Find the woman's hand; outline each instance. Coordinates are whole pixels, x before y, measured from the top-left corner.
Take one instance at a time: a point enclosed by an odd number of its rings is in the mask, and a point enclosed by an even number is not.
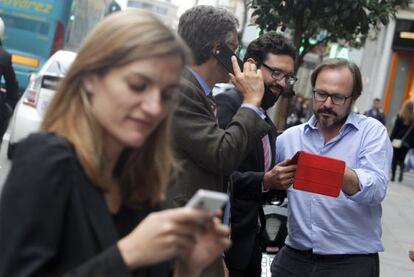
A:
[[[187,253],[185,253],[177,259],[176,266],[175,276],[198,276],[204,268],[205,268],[209,265],[221,255],[221,253],[230,247],[230,228],[220,222],[218,218],[215,218],[206,223],[204,231],[199,234],[193,247],[189,248]]]
[[[198,240],[198,235],[205,240],[210,239],[212,246],[206,246],[212,253],[215,248],[214,243],[218,244],[215,240],[218,235],[214,236],[212,231],[206,233],[202,226],[196,221],[211,221],[212,215],[204,211],[195,209],[185,208],[178,208],[152,213],[147,216],[130,234],[118,241],[117,245],[122,256],[126,264],[130,269],[134,269],[138,267],[151,265],[177,257],[185,257],[187,253],[191,252]],[[209,226],[209,230],[213,228]],[[221,229],[218,233],[222,232]]]

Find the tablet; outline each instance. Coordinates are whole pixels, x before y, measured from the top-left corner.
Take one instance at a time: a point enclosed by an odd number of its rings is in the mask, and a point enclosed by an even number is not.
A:
[[[300,190],[335,197],[339,196],[343,180],[345,168],[345,162],[341,160],[305,151],[299,151],[290,159],[289,164],[297,164],[297,167],[293,183],[293,188]]]

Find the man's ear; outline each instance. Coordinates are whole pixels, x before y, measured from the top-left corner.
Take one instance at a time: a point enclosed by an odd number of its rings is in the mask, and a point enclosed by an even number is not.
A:
[[[220,43],[217,41],[213,43],[212,52],[213,55],[216,55],[216,52],[219,47],[220,47]]]
[[[253,58],[249,58],[245,61],[247,62],[256,64],[256,62]]]

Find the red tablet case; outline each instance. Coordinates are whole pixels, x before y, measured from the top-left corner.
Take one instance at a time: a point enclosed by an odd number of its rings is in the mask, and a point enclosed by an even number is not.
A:
[[[293,188],[300,190],[321,194],[334,197],[339,197],[340,191],[342,185],[345,168],[345,163],[344,161],[329,157],[304,151],[299,151],[297,154],[297,168],[293,184]],[[296,160],[295,156],[291,160],[293,164]]]

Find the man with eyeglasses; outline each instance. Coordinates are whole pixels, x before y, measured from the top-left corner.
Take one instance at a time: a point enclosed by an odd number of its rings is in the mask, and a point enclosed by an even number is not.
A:
[[[215,84],[229,81],[229,74],[215,55],[217,49],[223,45],[227,45],[234,52],[238,46],[237,29],[237,19],[228,11],[210,6],[199,5],[188,10],[179,18],[178,33],[185,41],[193,53],[194,63],[186,69],[183,75],[183,86],[178,95],[177,104],[172,115],[171,122],[172,143],[175,156],[179,166],[174,179],[169,187],[167,198],[174,206],[183,206],[199,188],[227,192],[227,184],[224,180],[224,176],[230,175],[243,160],[254,144],[253,142],[261,138],[270,128],[267,122],[261,118],[259,108],[263,95],[263,79],[261,73],[254,64],[245,64],[241,73],[237,65],[237,61],[233,60],[234,75],[232,79],[236,82],[244,96],[244,102],[225,129],[219,128],[216,116],[216,104],[211,90]],[[211,276],[218,277],[224,274],[224,264],[222,259],[211,266],[202,276]]]
[[[282,277],[289,276],[351,276],[356,277],[379,276],[379,252],[384,250],[381,240],[381,203],[385,197],[392,155],[392,147],[385,127],[378,120],[351,112],[352,106],[361,94],[362,90],[361,72],[356,65],[344,59],[327,59],[315,69],[311,76],[311,83],[313,87],[313,108],[314,114],[307,123],[290,128],[277,138],[276,149],[277,161],[289,160],[299,149],[343,160],[346,164],[340,196],[336,198],[297,190],[288,185],[289,215],[288,219],[289,231],[285,246],[274,258],[271,269],[272,276]],[[285,168],[295,171],[295,164]]]
[[[274,105],[281,93],[295,83],[294,66],[296,55],[296,50],[283,35],[274,32],[268,32],[251,42],[247,48],[244,61],[255,65],[261,69],[266,88],[260,109],[263,113],[262,117],[271,127],[264,137],[256,139],[253,143],[253,147],[238,168],[231,176],[231,213],[231,232],[232,246],[225,254],[226,264],[231,277],[261,277],[261,265],[262,251],[259,239],[266,225],[262,204],[265,198],[274,195],[284,199],[286,195],[285,190],[274,191],[269,189],[273,186],[278,186],[280,181],[273,175],[279,165],[275,165],[275,143],[277,131],[271,119],[267,115],[267,110]],[[221,93],[216,96],[219,125],[224,129],[229,124],[243,102],[243,96],[238,90],[234,89]],[[280,176],[285,182],[289,180],[290,176]]]

